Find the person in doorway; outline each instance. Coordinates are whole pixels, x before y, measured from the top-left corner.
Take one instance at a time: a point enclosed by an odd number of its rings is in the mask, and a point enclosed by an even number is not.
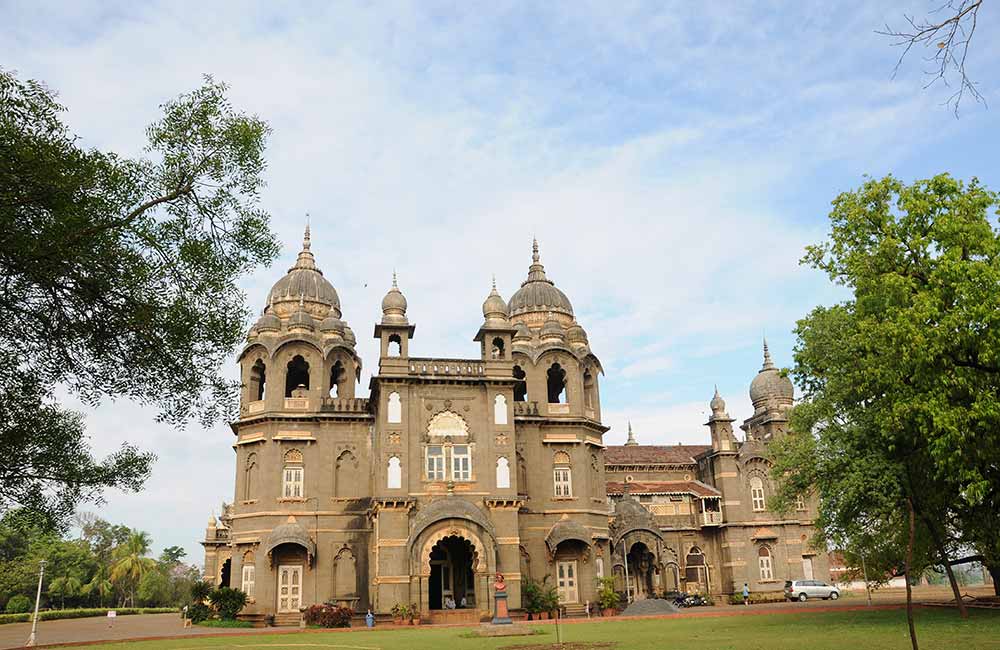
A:
[[[444,608],[448,610],[452,610],[456,609],[456,602],[453,597],[449,595],[445,599],[444,604]]]
[[[742,588],[743,601],[745,606],[749,606],[749,597],[750,593],[748,583],[744,583],[743,590]]]
[[[462,595],[464,596],[461,599],[458,607],[464,609],[468,607],[468,602],[466,596]]]

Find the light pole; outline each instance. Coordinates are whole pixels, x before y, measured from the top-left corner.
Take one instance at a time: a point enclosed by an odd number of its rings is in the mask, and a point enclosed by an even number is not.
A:
[[[865,582],[866,593],[867,599],[867,606],[871,607],[872,603],[871,598],[871,593],[868,579],[867,575],[866,564],[864,555],[861,556],[862,561],[863,571],[863,575]]]
[[[36,599],[32,627],[30,635],[25,645],[27,647],[32,647],[36,645],[36,633],[40,600],[40,595],[46,560],[41,560],[40,563],[39,580],[36,595]]]

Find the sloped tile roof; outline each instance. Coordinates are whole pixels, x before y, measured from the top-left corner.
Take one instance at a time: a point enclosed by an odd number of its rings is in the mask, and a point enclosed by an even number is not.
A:
[[[711,486],[699,481],[634,481],[629,483],[630,494],[653,494],[686,493],[693,494],[700,497],[708,497],[721,496],[721,492]],[[606,485],[607,494],[623,494],[624,483],[620,482],[609,481]]]
[[[711,445],[671,445],[667,446],[646,445],[616,446],[608,446],[605,451],[605,465],[644,465],[667,464],[696,464],[695,456],[711,449]]]

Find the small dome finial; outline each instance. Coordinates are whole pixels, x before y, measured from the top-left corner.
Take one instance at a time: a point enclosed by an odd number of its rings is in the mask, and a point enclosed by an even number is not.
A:
[[[714,395],[710,402],[710,406],[713,418],[719,416],[725,416],[726,405],[718,390],[717,384],[716,383]]]
[[[305,228],[303,242],[303,250],[307,251],[311,249],[311,237],[309,219],[309,215],[310,214],[306,213],[306,218],[307,222]]]
[[[625,444],[627,446],[637,446],[638,444],[634,436],[631,423],[629,418],[627,428],[628,432],[628,436],[627,440]]]
[[[764,361],[763,365],[762,370],[774,369],[775,367],[772,360],[767,343],[766,336],[763,340],[763,347]]]
[[[496,291],[496,277],[494,273],[492,276],[492,290],[495,291]]]
[[[537,238],[533,237],[533,241],[532,250],[533,250],[532,259],[533,263],[539,263],[540,259],[539,252],[539,248]]]
[[[393,271],[392,288],[398,289],[397,278],[397,274],[395,268]]]

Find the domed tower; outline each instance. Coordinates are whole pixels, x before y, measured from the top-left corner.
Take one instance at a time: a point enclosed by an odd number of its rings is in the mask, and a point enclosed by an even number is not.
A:
[[[539,413],[550,416],[583,417],[600,422],[599,395],[597,377],[603,370],[597,357],[591,352],[586,332],[576,320],[571,302],[547,275],[541,262],[537,240],[532,241],[532,258],[527,277],[508,302],[507,311],[513,331],[511,342],[513,350],[514,374],[519,383],[515,391],[515,401],[537,402]]]
[[[383,315],[380,323],[376,324],[374,331],[374,337],[380,339],[380,371],[390,358],[400,359],[405,367],[405,359],[409,358],[408,349],[408,342],[413,336],[416,326],[410,324],[406,315],[407,305],[406,298],[399,289],[395,272],[394,273],[391,287],[383,299],[381,304]]]
[[[713,451],[731,451],[736,449],[736,442],[733,432],[732,424],[733,420],[726,411],[726,404],[716,385],[714,395],[710,402],[711,414],[706,425],[710,428]]]
[[[749,393],[755,413],[740,426],[747,434],[749,440],[767,440],[786,431],[788,419],[787,412],[794,404],[794,387],[790,379],[781,372],[773,363],[766,340],[763,344],[764,363],[761,369],[751,382]]]
[[[497,291],[496,282],[494,277],[491,290],[482,307],[484,322],[473,339],[481,344],[481,355],[483,360],[510,361],[512,352],[512,339],[516,330],[510,323],[507,304]]]
[[[240,356],[244,388],[241,409],[242,414],[253,414],[275,410],[304,410],[319,409],[322,397],[353,398],[362,363],[356,352],[353,334],[342,319],[341,304],[337,291],[318,267],[311,246],[310,227],[306,226],[302,247],[293,266],[271,288],[262,315],[249,330],[246,345]]]

